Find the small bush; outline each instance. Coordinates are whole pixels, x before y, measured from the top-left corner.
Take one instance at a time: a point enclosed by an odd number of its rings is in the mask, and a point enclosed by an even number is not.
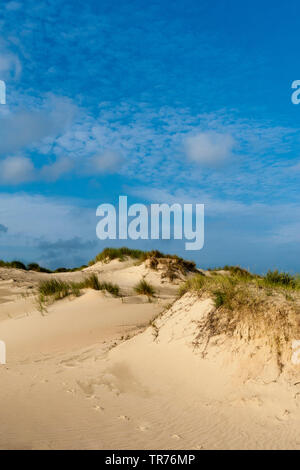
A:
[[[54,273],[64,273],[70,271],[66,268],[63,267],[55,269]]]
[[[216,308],[218,308],[225,304],[226,297],[226,293],[221,291],[214,291],[213,293],[214,297],[214,300]]]
[[[25,270],[25,271],[27,270],[26,265],[19,261],[12,261],[10,264],[9,262],[10,266],[10,267],[18,269]]]
[[[10,263],[8,262],[6,262],[2,260],[0,260],[0,267],[1,267],[5,268],[10,267]]]
[[[269,270],[266,275],[264,279],[268,284],[279,285],[279,286],[295,288],[296,286],[296,282],[295,277],[292,276],[288,273],[283,272],[279,272],[278,270],[273,271]]]
[[[149,297],[153,297],[155,293],[155,290],[153,286],[144,279],[142,279],[134,288],[134,290],[137,294],[142,295],[146,295]]]
[[[52,271],[48,269],[44,268],[40,266],[36,263],[31,263],[27,265],[27,270],[35,271],[36,272],[47,273],[51,273]]]

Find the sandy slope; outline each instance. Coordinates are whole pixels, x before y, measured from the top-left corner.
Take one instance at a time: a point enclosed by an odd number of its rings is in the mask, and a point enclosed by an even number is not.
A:
[[[203,345],[196,345],[197,323],[215,307],[210,299],[200,300],[188,293],[160,316],[165,305],[175,300],[176,285],[162,281],[157,272],[149,270],[144,264],[136,267],[132,261],[122,263],[115,261],[108,264],[98,264],[86,270],[95,272],[103,279],[118,283],[126,296],[123,301],[88,289],[81,297],[71,300],[66,299],[52,305],[44,317],[36,310],[33,296],[21,297],[22,292],[31,292],[40,277],[49,276],[4,269],[0,273],[0,338],[7,343],[7,366],[0,366],[0,448],[51,449],[71,448],[90,449],[104,448],[111,449],[155,448],[160,449],[255,448],[300,448],[299,426],[300,404],[299,366],[294,366],[285,374],[279,375],[276,365],[266,348],[228,342],[223,338],[218,338],[204,351]],[[132,286],[144,275],[159,288],[159,297],[151,304],[144,298],[133,295]],[[65,273],[61,277],[77,279],[87,273]],[[150,327],[148,321],[156,318]]]

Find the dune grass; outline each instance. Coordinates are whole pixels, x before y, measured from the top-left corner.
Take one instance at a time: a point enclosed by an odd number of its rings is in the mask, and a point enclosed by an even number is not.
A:
[[[120,248],[106,248],[93,259],[89,263],[90,266],[100,261],[104,262],[108,262],[114,259],[117,259],[121,261],[125,261],[127,257],[129,257],[141,262],[145,261],[148,259],[152,259],[153,263],[150,265],[154,270],[157,264],[153,261],[156,259],[170,259],[175,260],[179,267],[186,271],[187,270],[194,271],[197,265],[192,261],[188,261],[175,255],[161,253],[161,252],[157,250],[147,251],[132,249],[125,247]]]
[[[134,259],[141,259],[143,255],[144,252],[140,250],[131,249],[126,247],[123,247],[119,248],[105,248],[102,252],[98,253],[94,259],[89,262],[90,266],[98,262],[108,262],[115,259],[120,259],[118,260],[123,261],[127,258],[125,257],[130,257]]]
[[[180,295],[190,292],[194,293],[203,298],[208,297],[213,299],[215,308],[199,325],[199,333],[196,340],[197,345],[206,337],[207,345],[211,338],[221,335],[243,339],[248,342],[259,338],[264,340],[276,354],[278,367],[281,371],[283,367],[282,356],[285,347],[295,338],[299,337],[299,319],[300,307],[298,285],[294,282],[295,278],[286,276],[282,273],[270,272],[263,278],[242,274],[202,276],[198,275],[188,280],[180,289]]]
[[[86,288],[88,288],[101,291],[106,291],[110,293],[115,296],[119,296],[120,294],[120,289],[118,285],[117,284],[113,284],[109,282],[100,282],[96,274],[91,274],[90,276],[83,281],[78,284],[81,289]]]
[[[95,290],[108,292],[115,296],[120,296],[120,289],[118,285],[107,282],[100,282],[98,278],[94,273],[80,282],[69,282],[58,279],[53,279],[41,281],[38,286],[38,304],[40,312],[46,310],[46,304],[62,299],[69,296],[77,297],[81,295],[81,290],[89,288]]]
[[[102,290],[101,287],[98,277],[96,274],[91,274],[91,275],[82,281],[78,284],[81,289],[85,288],[89,288],[95,290]]]
[[[137,294],[141,295],[145,295],[149,297],[148,298],[154,297],[155,293],[155,288],[149,283],[144,279],[142,279],[134,286],[134,290]]]
[[[71,295],[78,296],[80,295],[80,286],[76,283],[68,282],[57,279],[52,279],[43,281],[39,282],[38,290],[39,294],[45,298],[49,297],[53,297],[54,300],[58,300],[66,297]]]

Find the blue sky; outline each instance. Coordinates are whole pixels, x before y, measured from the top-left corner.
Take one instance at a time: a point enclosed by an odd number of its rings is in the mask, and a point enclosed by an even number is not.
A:
[[[7,104],[0,107],[0,258],[39,262],[52,268],[61,265],[73,266],[84,263],[111,242],[102,242],[96,239],[96,207],[103,202],[117,203],[119,194],[127,194],[130,202],[181,202],[204,203],[206,212],[205,247],[199,252],[185,252],[183,241],[129,241],[128,245],[146,249],[157,248],[193,259],[202,267],[230,264],[239,264],[258,272],[276,268],[293,272],[300,271],[300,206],[299,187],[300,165],[300,107],[291,103],[291,83],[300,78],[300,63],[298,58],[300,2],[218,0],[214,2],[199,0],[171,1],[56,0],[36,2],[32,0],[2,1],[0,7],[0,80],[5,80],[7,88]]]

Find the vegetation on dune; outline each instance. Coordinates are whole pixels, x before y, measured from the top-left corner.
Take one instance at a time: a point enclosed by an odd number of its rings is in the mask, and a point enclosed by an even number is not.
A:
[[[66,268],[62,267],[58,268],[53,271],[50,272],[55,273],[73,272],[80,271],[88,267],[87,265],[81,265],[83,266],[72,268]]]
[[[115,259],[122,261],[126,261],[126,258],[131,258],[137,260],[139,263],[150,259],[150,266],[152,269],[156,269],[158,263],[158,259],[167,261],[171,260],[176,264],[176,268],[180,269],[184,273],[188,271],[196,271],[196,264],[192,261],[185,260],[177,255],[164,254],[157,250],[147,251],[132,249],[125,247],[119,248],[106,248],[93,259],[88,264],[73,268],[68,268],[62,267],[52,270],[42,267],[37,263],[30,263],[26,265],[20,261],[7,262],[0,259],[0,267],[13,268],[21,269],[27,271],[29,270],[44,273],[60,273],[80,271],[99,262],[108,262]],[[171,266],[170,271],[170,277],[173,275]]]
[[[27,267],[20,261],[4,262],[6,261],[0,260],[0,267],[13,268],[18,269],[27,270]]]
[[[51,273],[51,270],[44,268],[40,266],[36,263],[31,263],[27,265],[27,270],[32,271],[40,272],[45,273]]]
[[[215,308],[199,325],[199,332],[196,343],[203,341],[203,337],[207,339],[206,346],[211,338],[224,334],[228,336],[234,336],[247,341],[260,338],[265,340],[268,345],[276,352],[278,366],[282,371],[282,356],[285,346],[290,343],[292,339],[299,336],[299,328],[298,321],[300,309],[299,287],[294,278],[286,273],[273,272],[269,271],[265,277],[241,274],[238,270],[229,275],[218,274],[207,276],[196,275],[181,286],[180,295],[190,292],[194,292],[200,297],[210,297],[214,300]]]
[[[258,277],[257,275],[251,273],[247,270],[238,266],[231,266],[225,265],[222,269],[225,271],[230,272],[230,274],[237,275],[241,277],[247,278],[250,279]]]
[[[120,296],[120,289],[118,285],[105,282],[100,282],[94,273],[87,278],[80,282],[69,282],[58,279],[51,279],[40,282],[38,286],[38,305],[40,311],[44,311],[47,303],[65,298],[65,297],[72,296],[76,297],[80,296],[82,289],[88,288],[100,291],[106,291],[115,296]]]
[[[82,265],[81,267],[71,268],[59,268],[53,271],[49,269],[45,268],[34,262],[26,265],[23,262],[19,261],[5,262],[7,261],[0,260],[0,267],[9,268],[13,268],[22,270],[27,271],[33,271],[43,273],[50,273],[48,274],[54,273],[73,272],[82,270],[83,269],[89,267],[86,265]]]
[[[231,266],[225,265],[224,267],[214,268],[209,270],[212,275],[217,274],[221,271],[226,271],[232,276],[236,276],[245,280],[256,280],[257,284],[263,287],[275,287],[289,289],[296,289],[300,288],[300,276],[294,276],[288,273],[275,270],[273,271],[269,270],[266,275],[262,276],[254,274],[247,270],[238,266]]]
[[[121,261],[125,261],[126,257],[130,257],[136,259],[141,259],[144,252],[140,250],[131,249],[126,247],[123,247],[119,248],[105,248],[101,253],[97,254],[95,258],[89,262],[89,265],[92,265],[98,262],[108,262],[112,260],[117,259]]]
[[[61,299],[67,296],[71,295],[80,296],[80,289],[77,283],[67,282],[57,279],[51,279],[49,280],[42,281],[39,283],[38,290],[39,294],[43,296],[44,298],[48,297],[52,297],[56,300]]]
[[[192,261],[186,260],[176,255],[165,254],[157,250],[147,251],[138,250],[125,247],[120,248],[106,248],[92,260],[88,264],[73,268],[68,268],[62,267],[52,270],[45,268],[34,262],[26,265],[23,262],[16,260],[9,262],[0,259],[0,267],[13,268],[29,271],[29,270],[44,273],[60,273],[80,271],[100,261],[104,262],[108,262],[115,259],[122,261],[129,257],[141,262],[148,260],[150,268],[157,269],[158,264],[167,263],[171,278],[174,274],[174,269],[179,269],[182,273],[191,272],[196,272],[196,264]],[[214,275],[220,271],[226,271],[232,276],[237,276],[246,280],[251,280],[255,279],[265,286],[274,286],[292,289],[300,288],[300,276],[293,276],[288,273],[269,270],[265,276],[261,276],[254,274],[239,266],[233,266],[225,265],[224,267],[212,268],[207,269]]]
[[[297,287],[297,280],[293,275],[292,277],[289,273],[281,272],[277,271],[279,270],[271,271],[269,270],[264,278],[265,285],[266,284],[268,284],[278,286],[286,287],[294,289]]]
[[[148,251],[144,251],[132,249],[125,247],[119,248],[106,248],[93,259],[89,263],[90,266],[98,262],[108,262],[114,259],[117,259],[121,261],[125,261],[125,259],[129,257],[141,262],[145,261],[149,259],[150,261],[150,266],[152,269],[156,269],[158,263],[157,259],[164,260],[172,260],[176,263],[176,267],[183,272],[196,270],[196,264],[192,261],[188,261],[176,255],[164,254],[157,250]]]
[[[78,284],[79,288],[81,289],[86,288],[90,288],[95,290],[106,291],[110,293],[115,296],[119,296],[120,294],[120,289],[118,285],[117,284],[113,284],[109,282],[100,282],[96,274],[93,274]]]
[[[153,297],[155,294],[155,288],[149,283],[144,279],[138,282],[138,284],[134,287],[134,291],[138,294],[141,295],[145,295],[149,297],[147,298]]]

